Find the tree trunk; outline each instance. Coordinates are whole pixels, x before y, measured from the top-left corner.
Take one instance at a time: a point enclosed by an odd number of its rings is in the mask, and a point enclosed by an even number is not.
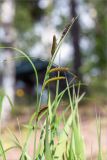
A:
[[[3,75],[3,83],[2,81],[3,89],[5,95],[2,106],[2,112],[1,117],[2,121],[6,121],[9,118],[10,114],[11,107],[8,99],[7,98],[6,96],[7,96],[9,97],[12,103],[14,103],[14,88],[15,76],[15,72],[14,61],[12,61],[13,55],[14,54],[12,50],[10,49],[4,49],[3,51],[5,62],[4,60]],[[2,42],[3,46],[9,47],[7,46],[12,46],[14,45],[15,33],[13,28],[12,25],[14,18],[15,9],[14,2],[13,0],[4,0],[1,5],[1,26],[3,30],[4,34],[4,36]]]
[[[81,62],[81,56],[79,44],[79,39],[80,41],[79,36],[79,31],[80,33],[79,21],[78,23],[79,19],[77,19],[73,25],[71,32],[71,34],[73,41],[74,52],[73,65],[73,72],[77,75],[80,80],[82,80],[82,76],[80,72]],[[70,0],[70,6],[71,10],[70,8],[71,14],[70,12],[72,19],[73,17],[76,18],[77,16],[77,12],[76,14],[77,6],[76,0]]]

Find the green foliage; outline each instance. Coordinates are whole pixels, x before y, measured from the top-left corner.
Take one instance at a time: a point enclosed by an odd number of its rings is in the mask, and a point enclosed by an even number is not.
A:
[[[21,32],[25,31],[24,32],[32,27],[32,22],[33,24],[32,19],[29,13],[29,9],[27,3],[24,3],[24,6],[22,5],[23,3],[19,4],[19,2],[16,6],[16,11],[14,23],[15,28],[19,31]]]
[[[32,29],[32,24],[37,21],[41,19],[41,16],[42,18],[45,12],[45,9],[41,8],[39,5],[39,0],[33,1],[32,1],[19,0],[15,2],[16,4],[15,3],[16,7],[16,11],[14,21],[15,28],[20,32],[24,32],[30,29],[31,27]]]
[[[97,67],[100,67],[101,70],[104,69],[102,70],[106,69],[107,65],[107,55],[106,53],[107,47],[106,43],[107,45],[107,19],[105,15],[106,13],[106,8],[107,2],[103,0],[102,2],[99,1],[94,4],[97,11],[97,15],[95,35],[96,41],[95,52],[98,57]]]
[[[95,27],[86,33],[85,32],[85,36],[89,38],[89,39],[93,41],[93,48],[85,53],[86,57],[84,57],[84,62],[86,62],[86,67],[84,67],[84,69],[88,68],[87,72],[89,73],[90,72],[94,69],[98,71],[100,75],[104,76],[105,73],[106,75],[107,63],[107,44],[107,26],[106,9],[107,1],[103,0],[102,1],[98,0],[87,0],[83,2],[87,3],[86,4],[88,7],[88,5],[91,6],[90,9],[94,9],[96,16],[95,14],[94,20],[95,18],[94,24],[95,22]],[[92,58],[92,61],[89,59]],[[94,61],[93,59],[94,57]]]

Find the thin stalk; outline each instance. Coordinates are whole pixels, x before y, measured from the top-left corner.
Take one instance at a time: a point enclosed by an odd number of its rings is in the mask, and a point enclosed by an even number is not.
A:
[[[23,147],[22,153],[19,160],[24,160],[24,156],[26,151],[29,140],[29,139],[31,136],[32,130],[29,130],[29,131],[26,138],[25,143]]]
[[[100,114],[98,118],[98,116],[96,113],[96,119],[97,127],[97,131],[98,145],[98,160],[102,160],[102,156],[101,145],[101,123]]]
[[[55,100],[57,101],[58,94],[59,90],[59,80],[57,80],[56,87],[56,93]],[[58,70],[58,76],[59,78],[60,73]]]
[[[34,138],[34,145],[33,156],[33,160],[35,160],[36,154],[36,142],[37,132],[37,128],[35,129]]]

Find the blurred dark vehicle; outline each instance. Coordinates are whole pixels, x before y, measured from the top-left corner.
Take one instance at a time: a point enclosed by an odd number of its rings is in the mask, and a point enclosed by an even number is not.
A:
[[[27,95],[34,96],[36,93],[37,92],[40,94],[42,87],[42,86],[44,79],[47,68],[47,67],[49,63],[48,61],[44,61],[39,59],[32,59],[32,61],[36,68],[38,73],[39,84],[38,91],[36,91],[36,80],[35,76],[34,71],[31,64],[26,60],[21,60],[20,62],[16,63],[16,86],[15,84],[16,88],[16,96],[20,97],[24,97],[22,96]],[[70,73],[66,72],[68,73],[61,72],[60,75],[63,76],[67,77],[68,81],[70,82],[72,80],[73,76]],[[59,92],[62,91],[65,87],[66,89],[66,81],[64,80],[60,80],[59,87]],[[56,82],[52,82],[50,85],[50,89],[53,94],[55,93],[56,87]],[[59,76],[58,75],[58,73],[56,72],[50,74],[50,78],[55,77]],[[52,68],[59,67],[56,65],[52,65]]]

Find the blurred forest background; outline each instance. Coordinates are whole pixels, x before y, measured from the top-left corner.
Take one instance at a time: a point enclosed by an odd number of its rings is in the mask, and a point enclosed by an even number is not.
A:
[[[78,17],[64,41],[55,59],[54,63],[61,66],[69,66],[71,73],[72,71],[85,86],[86,91],[87,91],[83,102],[79,108],[80,118],[82,122],[82,128],[83,134],[86,144],[86,152],[89,157],[90,155],[93,144],[94,144],[93,155],[95,155],[98,148],[96,137],[96,132],[95,113],[99,111],[102,119],[103,137],[103,148],[107,148],[107,100],[107,15],[107,0],[0,0],[0,113],[2,103],[2,119],[4,120],[8,118],[10,111],[10,103],[8,99],[16,106],[14,114],[10,119],[8,127],[12,126],[15,130],[15,132],[18,136],[17,122],[13,119],[18,115],[21,123],[26,122],[34,111],[34,108],[28,106],[35,106],[35,83],[33,70],[30,64],[26,61],[24,57],[15,50],[8,48],[2,48],[5,47],[14,47],[21,50],[31,57],[38,71],[40,79],[39,87],[37,92],[40,94],[41,90],[41,86],[43,79],[44,72],[46,71],[47,63],[51,56],[51,50],[53,35],[56,35],[58,41],[59,40],[62,32],[66,25],[70,23],[73,17]],[[45,90],[42,99],[43,105],[47,99],[47,90]],[[7,130],[3,130],[3,140],[6,140],[6,146],[8,142],[6,139]],[[17,156],[17,152],[9,156],[12,157]],[[6,94],[5,98],[2,97]],[[97,108],[95,112],[95,106]],[[61,113],[60,109],[58,113]]]
[[[65,0],[4,0],[0,0],[0,46],[12,46],[20,49],[26,53],[30,56],[34,58],[39,58],[47,60],[50,58],[51,46],[52,42],[52,38],[54,33],[59,40],[62,31],[66,25],[70,22],[72,18],[78,16],[78,18],[74,24],[70,32],[61,47],[60,50],[55,59],[55,63],[64,66],[69,66],[71,71],[78,76],[79,79],[86,85],[89,92],[91,98],[103,103],[107,103],[106,97],[107,91],[107,20],[106,16],[107,12],[107,0]],[[24,97],[24,93],[22,89],[19,91],[21,85],[23,89],[23,87],[25,85],[21,83],[15,84],[15,67],[18,62],[20,66],[23,71],[23,63],[21,67],[20,61],[23,59],[20,54],[10,49],[0,49],[0,79],[1,91],[3,91],[10,96],[11,100],[14,101],[14,95],[16,94],[20,101]]]

